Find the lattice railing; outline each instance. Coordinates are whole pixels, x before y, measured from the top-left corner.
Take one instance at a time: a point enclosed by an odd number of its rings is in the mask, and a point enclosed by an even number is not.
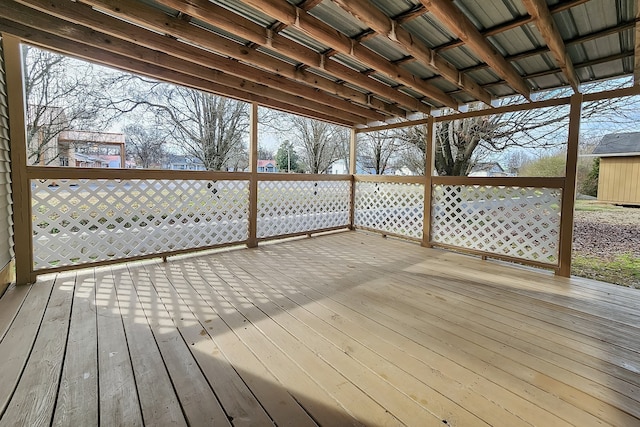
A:
[[[376,182],[358,181],[356,184],[354,226],[415,239],[421,239],[423,232],[424,200],[424,184],[405,182]]]
[[[431,238],[432,242],[513,258],[554,265],[558,263],[561,203],[562,191],[557,188],[539,188],[508,186],[470,185],[453,185],[437,184],[433,186]]]
[[[323,230],[349,226],[350,220],[350,203],[351,181],[347,180],[315,181],[265,180],[258,183],[257,238],[264,238]]]
[[[104,179],[31,179],[34,270],[59,267],[215,246],[228,243],[245,241],[248,236],[248,180],[196,180],[132,179],[126,180]]]

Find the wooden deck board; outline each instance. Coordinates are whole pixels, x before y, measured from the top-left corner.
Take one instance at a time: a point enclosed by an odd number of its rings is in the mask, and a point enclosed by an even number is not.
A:
[[[115,279],[108,268],[96,271],[96,297],[98,348],[99,411],[100,425],[109,426],[117,425],[138,426],[143,425],[141,408],[126,336],[123,325],[122,317],[115,287]]]
[[[41,326],[31,353],[19,382],[3,417],[12,420],[16,425],[33,426],[48,426],[52,417],[57,395],[60,374],[62,367],[68,329],[68,320],[70,315],[75,282],[75,278],[72,276],[65,279],[57,279],[43,317]]]
[[[179,332],[173,319],[181,317],[181,311],[170,313],[170,307],[179,310],[183,308],[178,304],[164,304],[160,299],[154,287],[154,281],[144,268],[139,267],[128,269],[147,321],[151,328],[178,397],[186,420],[191,425],[214,425],[219,426],[230,425],[226,414],[221,406],[185,342]]]
[[[13,321],[26,297],[31,287],[23,286],[15,286],[15,285],[8,288],[0,300],[0,342],[1,342]]]
[[[99,421],[98,408],[98,395],[97,324],[95,298],[95,281],[93,271],[88,274],[79,274],[76,278],[76,282],[66,350],[53,424],[57,426],[64,426],[97,425]]]
[[[640,291],[579,279],[559,278],[547,273],[479,259],[361,232],[344,232],[324,236],[262,245],[258,248],[162,262],[146,262],[59,275],[36,285],[11,289],[0,300],[0,410],[0,425],[271,425],[443,425],[640,426]]]

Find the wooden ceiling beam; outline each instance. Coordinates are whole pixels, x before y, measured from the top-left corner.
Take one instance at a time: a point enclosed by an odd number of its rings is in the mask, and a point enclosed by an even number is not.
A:
[[[434,86],[428,84],[402,67],[395,65],[388,60],[348,37],[339,31],[309,14],[305,11],[289,3],[285,0],[243,0],[244,3],[282,22],[299,30],[321,42],[377,71],[391,79],[395,80],[440,104],[457,109],[458,102]]]
[[[640,20],[640,19],[635,19],[631,21],[623,23],[615,27],[607,28],[603,30],[570,39],[565,41],[565,46],[569,47],[570,46],[580,44],[603,37],[604,37],[634,28]],[[547,45],[539,48],[534,49],[517,54],[505,57],[508,62],[516,61],[530,57],[547,53],[550,51]],[[463,69],[460,71],[466,73],[489,68],[488,64],[483,64],[485,63]]]
[[[410,111],[417,111],[428,114],[430,110],[429,106],[410,96],[381,83],[371,79],[352,69],[336,62],[326,60],[332,55],[331,51],[320,54],[293,41],[269,30],[207,0],[157,0],[163,5],[188,14],[224,31],[232,32],[236,35],[297,61],[310,67],[319,69],[339,79],[343,80],[379,96],[390,100]],[[401,117],[407,114],[399,108],[357,91],[352,90],[331,81],[336,88],[342,88],[341,96],[350,95],[349,100]],[[326,81],[315,74],[307,73],[313,80],[304,82],[312,85],[316,83],[319,88],[329,90],[322,84]]]
[[[403,24],[419,17],[423,15],[427,12],[423,5],[416,5],[410,9],[400,14],[393,17],[394,20],[399,24]]]
[[[182,73],[166,68],[162,65],[150,63],[117,54],[82,43],[53,35],[45,32],[10,21],[4,18],[0,18],[0,30],[17,36],[30,43],[43,48],[53,50],[66,55],[82,59],[171,83],[185,86],[215,94],[247,102],[253,102],[282,111],[349,127],[359,124],[334,115],[327,115],[301,106],[293,105],[273,99],[269,94],[260,95],[235,87],[226,86],[210,79],[205,79]],[[187,66],[192,65],[185,61]]]
[[[110,36],[91,38],[97,46],[106,49],[121,47],[118,41],[135,40],[135,44],[130,44],[117,53],[132,55],[146,53],[147,57],[151,57],[150,62],[154,62],[153,53],[145,52],[135,49],[136,44],[158,52],[163,52],[173,57],[182,59],[207,68],[213,73],[218,70],[219,74],[211,78],[224,80],[246,90],[251,87],[259,93],[271,92],[274,98],[282,102],[298,102],[305,98],[317,111],[326,115],[337,114],[341,109],[337,107],[340,100],[336,98],[333,105],[328,101],[324,104],[316,100],[323,98],[320,93],[310,88],[277,76],[273,76],[254,68],[186,44],[105,15],[81,4],[61,1],[29,1],[29,5],[36,3],[47,6],[39,13],[26,5],[21,6],[15,2],[8,3],[3,10],[10,19],[28,26],[33,26],[32,22],[39,22],[37,28],[54,31],[57,27],[60,35],[71,34],[74,30],[80,32],[75,36],[77,40],[85,39],[91,35],[81,29],[87,27]],[[347,111],[342,112],[351,122],[381,120],[368,117],[370,110],[350,104]],[[62,15],[54,19],[54,13]],[[179,71],[189,74],[188,69]],[[366,115],[357,114],[362,110]],[[48,5],[54,6],[49,10]]]
[[[530,89],[528,85],[520,75],[488,41],[482,36],[477,28],[457,6],[449,0],[421,0],[421,2],[427,9],[431,13],[443,24],[459,38],[485,62],[491,66],[495,72],[508,82],[511,87],[526,98],[530,100]]]
[[[611,55],[583,62],[574,64],[575,69],[584,68],[630,57],[634,56],[634,51],[625,51]],[[554,68],[554,69],[531,73],[525,77],[529,79],[555,74],[562,73],[561,68]],[[484,88],[488,88],[508,84],[503,80],[493,82],[481,85]],[[453,92],[456,93],[460,91],[458,90]]]
[[[357,114],[372,120],[384,120],[385,116],[371,109],[359,106],[316,89],[309,84],[301,84],[289,78],[308,74],[308,73],[269,55],[259,52],[195,26],[181,18],[172,18],[161,11],[137,2],[127,1],[87,1],[86,3],[96,8],[108,9],[109,13],[144,27],[137,27],[87,8],[83,15],[91,15],[90,19],[76,12],[81,5],[57,0],[50,2],[39,0],[18,1],[39,8],[44,8],[46,4],[58,4],[55,8],[47,7],[47,13],[56,13],[65,20],[61,11],[64,6],[64,16],[73,16],[74,22],[84,25],[125,40],[134,39],[141,44],[148,43],[148,39],[158,39],[157,34],[147,29],[164,33],[244,62],[241,63],[200,50],[203,58],[207,58],[210,66],[254,82],[265,85],[353,114]],[[177,41],[168,53],[175,56],[181,56],[185,43]],[[313,82],[326,79],[317,76],[305,76]],[[252,63],[271,72],[264,71],[246,64]],[[118,7],[111,9],[106,8],[117,2]],[[198,55],[192,55],[194,61]],[[128,24],[129,30],[124,29]],[[106,21],[113,23],[114,27]]]
[[[570,85],[576,93],[580,92],[580,82],[575,70],[571,59],[567,51],[562,37],[544,0],[522,0],[529,14],[534,18],[534,22],[545,41],[558,65],[562,70]]]
[[[414,58],[433,71],[441,75],[448,81],[454,84],[478,100],[483,102],[489,106],[491,105],[491,95],[480,87],[473,79],[460,73],[458,69],[446,60],[437,54],[413,36],[396,21],[388,17],[368,0],[332,0],[344,10],[367,25],[379,34],[383,35],[403,49],[410,53]]]
[[[534,18],[530,15],[526,15],[504,23],[499,24],[485,30],[481,31],[483,37],[487,38],[527,24],[532,22]],[[550,12],[553,14],[561,12],[585,3],[590,0],[566,0],[549,7]],[[464,41],[460,40],[456,40],[434,48],[435,51],[440,52],[464,45]]]

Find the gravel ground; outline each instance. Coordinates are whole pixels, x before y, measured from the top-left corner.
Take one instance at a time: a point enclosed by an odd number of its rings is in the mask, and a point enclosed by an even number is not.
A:
[[[640,258],[640,208],[615,208],[606,210],[592,211],[576,211],[574,233],[574,251],[587,256],[594,256],[606,259],[611,259],[618,255],[629,253]]]

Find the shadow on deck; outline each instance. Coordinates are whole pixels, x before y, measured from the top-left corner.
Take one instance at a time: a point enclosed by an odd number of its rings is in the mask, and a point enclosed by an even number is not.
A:
[[[0,385],[1,425],[164,425],[381,425],[640,425],[640,292],[583,279],[563,279],[547,273],[486,261],[361,232],[344,232],[313,238],[263,245],[256,249],[221,252],[211,255],[80,271],[41,278],[35,286],[10,289],[0,301]]]

